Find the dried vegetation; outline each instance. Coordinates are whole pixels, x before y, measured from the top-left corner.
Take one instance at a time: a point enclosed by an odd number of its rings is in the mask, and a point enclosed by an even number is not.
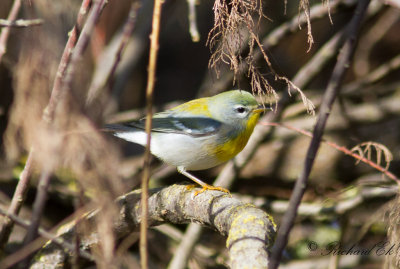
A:
[[[5,45],[7,53],[0,55],[0,129],[1,134],[0,185],[0,208],[2,213],[13,211],[13,221],[0,216],[0,268],[18,263],[26,265],[49,238],[70,228],[78,232],[63,242],[61,237],[54,241],[68,252],[69,258],[65,265],[79,267],[95,264],[100,268],[139,267],[136,227],[118,226],[115,220],[127,216],[114,202],[117,197],[137,187],[140,182],[142,167],[141,151],[111,138],[100,131],[102,124],[112,118],[126,116],[117,112],[121,110],[138,109],[128,112],[137,117],[144,114],[144,94],[152,10],[151,1],[141,2],[140,8],[129,1],[60,1],[44,0],[28,1],[0,1],[0,18],[6,19],[13,5],[20,3],[19,22],[0,21],[0,30],[10,27],[10,36],[5,44],[0,36],[0,50]],[[205,2],[188,1],[190,14],[188,23],[184,3],[166,1],[163,5],[155,97],[155,105],[158,110],[173,100],[191,98],[237,87],[252,91],[264,101],[275,105],[274,111],[265,115],[244,152],[223,168],[198,173],[203,178],[211,181],[219,174],[216,185],[230,188],[238,200],[252,203],[270,213],[279,227],[295,182],[303,169],[310,133],[315,124],[315,116],[323,104],[322,97],[331,74],[358,1],[326,0],[311,5],[308,0],[296,1],[216,0],[212,6]],[[337,101],[331,110],[321,146],[302,203],[297,211],[299,217],[292,230],[282,268],[298,268],[300,262],[306,267],[317,262],[326,268],[334,258],[310,251],[308,243],[312,240],[320,250],[332,241],[340,241],[344,249],[352,245],[366,249],[386,240],[398,246],[399,199],[395,199],[398,190],[400,121],[399,96],[399,12],[395,1],[372,1],[364,20],[354,60],[355,65],[350,65]],[[229,255],[222,237],[213,231],[190,226],[186,234],[180,226],[164,225],[149,231],[150,268],[164,268],[170,263],[170,268],[218,268],[229,263]],[[335,256],[338,267],[354,267],[370,264],[394,266],[399,264],[399,254],[380,256],[376,251],[372,255]],[[153,161],[151,187],[165,186],[182,180],[171,169]],[[73,62],[62,57],[68,39],[79,34],[89,21],[95,24],[86,39],[91,41],[79,49],[66,49],[66,54],[80,52]],[[30,243],[27,233],[34,238],[37,231],[43,238]],[[120,227],[130,232],[122,237],[116,232]],[[17,184],[27,182],[22,192]],[[211,214],[209,219],[212,227],[215,215]],[[4,229],[4,225],[11,224],[12,230]],[[94,221],[88,213],[97,214]],[[87,89],[94,87],[92,96]],[[66,73],[57,71],[67,67]]]

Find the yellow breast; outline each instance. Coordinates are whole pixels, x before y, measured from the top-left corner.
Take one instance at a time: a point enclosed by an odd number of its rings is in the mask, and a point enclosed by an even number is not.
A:
[[[212,149],[210,149],[213,155],[217,157],[222,163],[229,160],[236,156],[240,152],[241,152],[246,145],[250,137],[259,118],[260,113],[255,113],[251,115],[246,125],[246,128],[234,138],[227,139],[225,143],[218,145]]]

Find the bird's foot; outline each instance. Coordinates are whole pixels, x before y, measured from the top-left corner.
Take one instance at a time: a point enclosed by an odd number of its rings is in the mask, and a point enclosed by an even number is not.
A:
[[[202,193],[207,190],[215,190],[227,193],[227,194],[231,195],[229,190],[226,189],[221,187],[216,187],[211,185],[205,184],[206,185],[202,185],[202,189],[198,191],[197,190],[194,194],[194,197]]]

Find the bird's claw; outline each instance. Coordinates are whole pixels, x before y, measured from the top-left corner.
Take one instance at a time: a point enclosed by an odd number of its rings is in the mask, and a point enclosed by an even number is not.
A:
[[[217,187],[210,185],[204,185],[201,190],[196,191],[193,196],[195,197],[200,194],[206,191],[207,190],[215,190],[227,193],[228,194],[231,196],[230,191],[226,189],[221,187]]]

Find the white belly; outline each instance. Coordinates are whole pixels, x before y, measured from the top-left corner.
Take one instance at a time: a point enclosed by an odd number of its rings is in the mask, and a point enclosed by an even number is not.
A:
[[[172,133],[153,133],[151,139],[151,147],[150,149],[153,154],[168,164],[174,166],[179,167],[177,166],[183,167],[187,170],[201,170],[213,167],[221,163],[223,163],[214,156],[210,156],[205,145],[205,140],[214,140],[210,137],[193,137],[188,135]],[[146,142],[146,134],[143,132],[121,132],[114,135],[128,141],[140,144],[145,146]]]

